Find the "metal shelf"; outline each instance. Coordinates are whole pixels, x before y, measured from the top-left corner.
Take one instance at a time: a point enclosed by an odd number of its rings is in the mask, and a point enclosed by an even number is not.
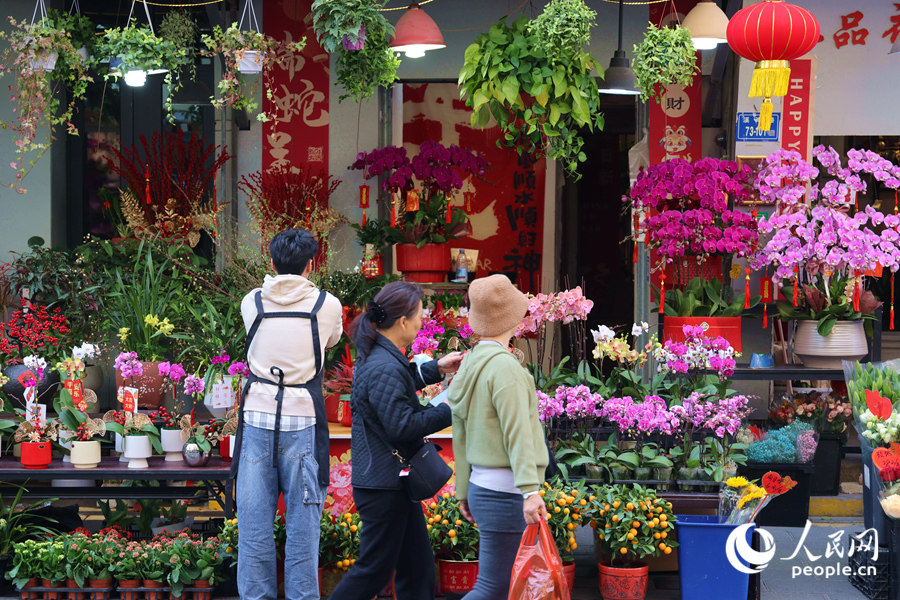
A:
[[[771,368],[753,369],[748,367],[738,366],[730,379],[734,380],[755,381],[780,380],[790,381],[795,380],[844,380],[844,373],[842,369],[823,369],[811,368],[800,365],[777,365]]]

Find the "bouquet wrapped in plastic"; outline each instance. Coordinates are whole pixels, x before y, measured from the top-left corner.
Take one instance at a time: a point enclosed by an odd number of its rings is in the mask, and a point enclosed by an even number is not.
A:
[[[759,484],[755,481],[750,481],[742,477],[733,477],[728,479],[720,492],[720,498],[718,514],[720,523],[737,524],[744,524],[753,521],[760,512],[773,498],[786,492],[798,484],[789,477],[782,477],[774,472],[769,472],[764,475]]]

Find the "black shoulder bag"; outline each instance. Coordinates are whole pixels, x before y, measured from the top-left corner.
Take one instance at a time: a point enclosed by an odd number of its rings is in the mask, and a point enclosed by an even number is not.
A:
[[[388,448],[392,448],[392,454],[397,457],[402,465],[408,468],[409,474],[406,478],[408,495],[413,502],[421,502],[434,497],[453,475],[453,471],[439,454],[440,447],[429,440],[425,439],[412,457],[407,458],[401,455],[391,442],[373,426],[371,430]]]

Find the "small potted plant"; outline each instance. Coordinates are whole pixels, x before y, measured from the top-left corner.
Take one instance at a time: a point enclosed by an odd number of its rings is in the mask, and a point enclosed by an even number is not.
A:
[[[129,591],[142,587],[142,544],[134,541],[123,541],[120,542],[122,557],[116,563],[116,576],[118,580],[118,586],[121,591],[123,600],[136,600],[143,595],[136,591]]]
[[[182,450],[182,458],[190,467],[201,467],[206,465],[209,461],[212,446],[217,442],[217,434],[215,424],[195,422],[195,407],[188,416],[182,418],[183,427],[181,437],[184,443]],[[186,377],[184,387],[185,394],[193,397],[194,407],[198,398],[203,394],[205,385],[202,379],[192,374]]]
[[[699,72],[696,57],[696,50],[692,41],[690,31],[677,24],[665,27],[657,27],[651,23],[648,28],[641,43],[634,46],[633,68],[638,85],[641,89],[641,101],[645,102],[652,98],[660,103],[667,87],[677,84],[687,87],[692,85],[695,74]]]
[[[142,543],[141,571],[143,587],[147,589],[145,593],[145,600],[166,600],[170,599],[170,593],[163,590],[174,567],[173,558],[171,551],[171,540],[163,536],[155,536],[150,544]]]
[[[168,510],[160,509],[160,516],[153,519],[151,523],[151,533],[156,536],[165,530],[171,533],[177,533],[190,528],[194,522],[194,517],[187,515],[188,505],[186,501],[180,500],[173,500]]]
[[[89,587],[95,589],[107,589],[113,587],[113,573],[120,558],[119,554],[120,548],[118,534],[110,535],[104,535],[102,532],[96,536],[89,550],[91,560],[89,562],[87,573]]]
[[[92,439],[97,436],[103,436],[106,432],[106,423],[101,419],[91,419],[73,404],[71,394],[65,389],[60,391],[60,396],[54,403],[54,407],[64,428],[74,435],[70,443],[70,462],[77,469],[92,469],[97,467],[101,460],[101,450],[99,440]]]
[[[572,552],[578,548],[575,539],[575,532],[583,523],[584,515],[580,514],[587,508],[589,496],[585,492],[583,481],[573,485],[556,476],[551,482],[545,482],[539,492],[547,506],[548,517],[547,523],[555,541],[560,557],[563,562],[563,570],[565,574],[569,589],[574,589],[575,564]]]
[[[461,514],[455,493],[446,492],[432,500],[426,513],[428,523],[427,527],[433,546],[439,549],[435,556],[440,556],[440,580],[443,591],[461,594],[468,592],[474,587],[478,572],[478,553],[479,533],[476,525],[468,522]]]
[[[388,234],[389,224],[388,220],[370,219],[361,224],[352,223],[350,227],[356,230],[356,238],[363,251],[363,255],[360,265],[360,270],[367,279],[373,279],[384,274],[382,258],[382,250],[388,243]]]
[[[89,534],[79,530],[65,538],[64,556],[62,565],[66,578],[66,588],[83,588],[90,575],[90,563],[91,551],[94,541]],[[67,600],[84,600],[85,593],[69,592]]]
[[[41,543],[33,539],[14,543],[8,548],[12,555],[6,554],[11,560],[12,568],[7,571],[5,576],[10,580],[19,592],[21,600],[37,600],[41,595],[36,592],[27,592],[26,589],[40,586],[39,576],[40,562],[38,550]],[[11,529],[16,526],[6,525]]]
[[[147,460],[152,454],[154,449],[159,453],[163,452],[160,440],[159,430],[153,425],[153,421],[148,415],[141,413],[125,413],[124,424],[120,424],[116,419],[115,411],[110,411],[102,418],[106,423],[107,430],[115,432],[124,437],[124,457],[129,460],[128,468],[136,469],[149,467]]]
[[[350,395],[353,378],[353,360],[349,344],[345,348],[345,353],[341,360],[336,364],[334,368],[327,372],[324,383],[327,393],[325,400],[326,408],[326,417],[329,421],[344,424],[349,427],[352,423],[352,418],[350,414]]]
[[[38,548],[38,562],[37,575],[41,580],[42,587],[49,588],[64,588],[66,578],[65,569],[65,558],[66,554],[64,542],[57,538],[41,543]],[[68,594],[60,592],[44,592],[44,600],[63,600]]]
[[[60,424],[57,420],[43,420],[39,411],[35,414],[28,415],[29,419],[23,420],[19,425],[14,436],[14,440],[21,443],[21,463],[25,469],[45,469],[52,462],[52,450],[53,442],[57,442]]]
[[[249,112],[257,111],[259,107],[255,97],[259,89],[259,82],[248,86],[241,78],[241,74],[253,75],[262,73],[262,79],[265,83],[266,94],[269,99],[273,99],[273,70],[276,65],[285,65],[293,55],[301,52],[305,46],[305,37],[296,42],[279,41],[261,32],[252,30],[246,31],[240,29],[236,22],[224,30],[218,25],[214,27],[211,35],[202,35],[201,42],[207,49],[207,54],[222,54],[225,61],[225,68],[218,86],[220,97],[211,97],[212,105],[221,110],[226,106]],[[263,122],[273,119],[272,113],[258,112],[256,119]]]
[[[671,553],[678,544],[669,535],[673,530],[675,519],[671,503],[658,497],[655,492],[638,485],[609,485],[590,487],[588,500],[591,524],[597,531],[597,537],[606,551],[612,553],[611,559],[599,562],[601,595],[607,600],[642,600],[646,594],[648,575],[648,565],[640,560],[645,557]]]
[[[79,13],[67,13],[53,9],[48,9],[48,19],[56,29],[64,31],[70,36],[71,42],[81,59],[82,63],[88,66],[95,66],[96,62],[94,58],[97,48],[96,24],[88,17]],[[69,69],[65,55],[58,58],[58,65],[62,70]]]

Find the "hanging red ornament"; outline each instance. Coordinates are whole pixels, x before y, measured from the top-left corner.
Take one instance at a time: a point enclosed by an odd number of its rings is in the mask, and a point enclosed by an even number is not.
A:
[[[744,306],[745,310],[750,308],[750,276],[751,270],[748,266],[745,270],[746,279],[745,280],[745,289],[744,293],[745,297]]]
[[[664,270],[660,276],[660,290],[659,313],[664,315],[665,303],[665,282],[666,276]]]
[[[145,185],[146,183],[145,192],[145,204],[149,205],[151,204],[150,187],[150,175],[149,166],[145,166]]]
[[[854,311],[860,312],[860,279],[857,274],[855,277],[855,284],[853,298],[853,305]]]
[[[633,234],[634,239],[633,248],[633,263],[637,265],[638,259],[639,228],[639,216],[636,210],[633,214]]]
[[[363,209],[369,208],[370,204],[369,199],[369,195],[370,187],[367,185],[359,185],[359,196],[360,200],[359,207]]]
[[[367,218],[365,210],[363,210],[361,223],[363,227],[365,227],[367,222]]]
[[[765,304],[766,303],[770,303],[774,301],[772,292],[773,286],[771,278],[766,275],[766,277],[760,278],[760,288],[761,302]]]
[[[473,210],[473,204],[474,192],[468,191],[464,192],[465,206],[464,210],[466,214],[471,214]]]
[[[391,215],[390,224],[391,228],[396,227],[397,223],[396,212],[396,196],[392,193],[391,200]]]
[[[793,306],[796,307],[798,306],[798,299],[799,277],[799,269],[796,265],[793,269],[795,279],[794,283],[793,296]]]
[[[763,323],[762,322],[763,329],[767,329],[768,325],[767,308],[767,304],[762,305],[764,306]]]
[[[447,200],[446,213],[446,223],[449,224],[452,222],[452,210],[450,202],[451,202],[450,198],[448,196]]]
[[[406,195],[406,212],[415,212],[420,210],[420,196],[418,190],[409,190]]]

